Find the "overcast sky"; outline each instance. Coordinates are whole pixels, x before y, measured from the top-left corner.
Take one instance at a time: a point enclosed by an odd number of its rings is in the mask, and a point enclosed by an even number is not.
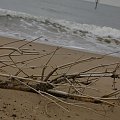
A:
[[[100,4],[101,3],[107,4],[120,7],[120,0],[99,0]],[[87,1],[95,2],[95,0],[84,0]]]

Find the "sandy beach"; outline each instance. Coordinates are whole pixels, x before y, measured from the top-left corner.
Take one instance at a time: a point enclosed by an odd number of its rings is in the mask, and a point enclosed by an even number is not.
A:
[[[114,71],[120,75],[120,68],[118,67],[120,62],[120,58],[115,57],[106,55],[100,55],[87,52],[80,51],[63,48],[59,48],[53,56],[53,54],[57,47],[58,46],[53,46],[34,42],[30,42],[25,45],[26,41],[20,41],[16,39],[0,37],[0,47],[13,48],[19,48],[24,51],[24,55],[19,55],[17,50],[12,54],[12,59],[7,55],[15,50],[4,49],[0,49],[0,60],[2,61],[0,64],[0,74],[16,75],[22,77],[26,77],[27,75],[32,76],[40,76],[45,65],[47,64],[47,68],[43,76],[47,76],[49,72],[53,70],[57,66],[61,66],[75,61],[82,60],[79,64],[72,66],[66,69],[61,69],[56,72],[57,75],[67,73],[67,74],[78,73],[84,73],[85,71],[100,65],[106,65],[106,66],[91,70],[90,72],[97,72]],[[62,103],[59,102],[59,104],[65,107],[69,112],[66,111],[50,101],[44,97],[38,94],[30,92],[26,92],[17,90],[4,89],[0,89],[0,107],[1,105],[0,112],[0,120],[57,120],[119,120],[120,115],[119,112],[120,111],[119,102],[117,103],[116,107],[112,108],[108,106],[100,105],[92,103],[80,102],[79,107],[75,107],[75,106]],[[120,83],[119,79],[116,79],[116,85],[117,86],[113,86],[113,79],[109,77],[104,78],[99,76],[99,80],[92,83],[89,89],[85,88],[84,94],[96,97],[100,97],[114,91],[112,87],[115,87],[118,91],[120,87]],[[11,59],[17,64],[11,65]],[[5,78],[0,76],[0,82]],[[37,77],[38,82],[42,77]],[[23,70],[23,71],[19,73],[19,68]],[[56,78],[53,75],[50,79]],[[66,99],[65,101],[67,102],[70,100]],[[116,67],[118,69],[115,71]],[[90,78],[85,78],[88,79]]]

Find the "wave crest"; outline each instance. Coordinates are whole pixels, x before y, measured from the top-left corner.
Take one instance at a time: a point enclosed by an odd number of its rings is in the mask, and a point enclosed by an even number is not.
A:
[[[4,9],[0,9],[0,35],[12,37],[21,39],[19,38],[32,39],[41,36],[41,35],[44,36],[41,42],[45,42],[49,43],[54,44],[65,46],[93,51],[101,52],[103,53],[110,52],[114,52],[115,50],[120,51],[120,47],[119,49],[120,43],[120,30],[104,26],[105,27],[102,27],[94,25],[83,24],[72,22],[73,21],[60,20],[52,18],[43,17],[39,17],[24,13],[20,12],[13,11]]]

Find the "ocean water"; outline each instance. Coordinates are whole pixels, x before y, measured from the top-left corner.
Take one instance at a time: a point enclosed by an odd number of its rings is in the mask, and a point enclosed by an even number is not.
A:
[[[108,5],[120,7],[120,0],[98,0],[99,2],[99,3]],[[94,2],[97,0],[86,0],[84,1]]]
[[[6,36],[14,38],[24,39],[28,39],[29,40],[34,39],[40,36],[42,36],[43,37],[36,42],[39,42],[61,46],[78,49],[85,50],[92,52],[104,54],[109,53],[115,53],[110,55],[115,55],[120,57],[120,21],[119,23],[120,17],[120,9],[119,4],[116,5],[117,0],[112,5],[114,5],[115,6],[111,6],[111,2],[107,2],[98,5],[98,9],[94,10],[95,4],[94,2],[89,2],[93,0],[0,0],[0,35],[2,36]],[[104,5],[107,3],[109,3],[109,5]],[[99,2],[101,3],[102,0]],[[118,3],[120,3],[119,0]]]

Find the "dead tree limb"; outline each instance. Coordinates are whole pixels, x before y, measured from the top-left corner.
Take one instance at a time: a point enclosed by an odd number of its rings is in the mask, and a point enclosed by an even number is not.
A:
[[[60,49],[60,47],[57,47],[54,52],[52,53],[52,56],[48,59],[47,63],[45,65],[42,72],[42,77],[41,78],[43,81],[47,81],[49,78],[57,69],[53,70],[52,72],[50,72],[45,79],[44,79],[44,73],[46,68],[48,68],[46,67],[49,63],[55,54]],[[44,79],[44,80],[43,79]]]
[[[0,47],[0,49],[5,49],[6,51],[10,50],[10,53],[0,55],[1,60],[0,61],[1,65],[0,70],[1,70],[0,74],[0,78],[5,78],[7,79],[0,80],[0,88],[7,89],[21,90],[24,91],[33,92],[43,96],[53,102],[64,109],[66,109],[56,102],[57,101],[58,101],[62,103],[67,103],[72,105],[69,101],[66,102],[62,99],[69,99],[74,100],[75,104],[80,103],[79,101],[92,103],[97,104],[101,104],[114,107],[115,105],[111,102],[120,99],[118,97],[119,91],[115,91],[105,95],[102,95],[102,97],[98,97],[90,96],[88,91],[86,89],[90,89],[98,91],[97,90],[97,89],[91,87],[90,88],[88,83],[92,83],[96,80],[102,80],[98,78],[113,78],[116,83],[115,79],[120,79],[120,74],[117,72],[119,72],[120,64],[119,62],[110,64],[100,65],[93,67],[87,69],[82,72],[76,71],[74,71],[78,73],[74,73],[68,74],[72,71],[71,68],[84,63],[95,61],[103,59],[106,55],[103,55],[99,57],[80,58],[75,61],[74,61],[60,65],[50,64],[53,59],[54,56],[55,58],[56,53],[59,48],[58,46],[54,51],[48,53],[42,54],[38,51],[31,50],[25,47],[29,44],[42,37],[40,37],[30,41],[24,42],[22,45],[17,48],[11,47],[5,47],[4,45]],[[35,64],[39,61],[38,60],[46,56],[48,57],[47,61],[43,64],[38,66]],[[9,73],[9,70],[6,70],[7,68],[4,67],[11,67],[9,68],[14,70],[13,71],[17,69],[16,73],[10,74],[3,74],[2,72],[5,70]],[[30,57],[24,59],[25,55],[30,55],[32,56]],[[34,71],[35,68],[40,69],[40,75],[38,71]],[[16,60],[17,56],[23,60],[19,61],[17,58]],[[68,88],[72,88],[71,91],[67,92]],[[100,70],[99,69],[104,71],[102,72],[94,72]],[[11,44],[15,42],[10,42],[12,43],[6,43],[5,45]],[[47,68],[51,69],[52,66],[52,70],[47,71]],[[34,57],[31,55],[37,55]],[[35,63],[36,59],[38,61]],[[34,74],[39,74],[36,76]],[[82,91],[86,90],[85,92]],[[105,70],[102,69],[104,68]]]
[[[101,98],[86,96],[80,95],[72,94],[65,92],[56,90],[52,90],[50,88],[47,92],[58,97],[61,97],[75,100],[79,101],[88,102],[94,103],[97,104],[103,104],[107,105],[114,106],[114,104],[101,99]]]
[[[81,78],[92,77],[90,78],[95,77],[107,77],[116,78],[120,78],[120,75],[111,73],[78,73],[78,74],[64,75],[62,75],[50,81],[50,83],[58,84],[59,83],[65,80],[64,76],[65,77],[68,79]]]
[[[38,81],[28,78],[21,77],[7,74],[4,74],[0,73],[1,78],[2,77],[5,77],[9,79],[13,79],[11,78],[16,79],[17,79],[21,80],[25,82],[30,82],[43,83],[47,83],[43,81]]]
[[[20,49],[13,47],[0,47],[0,49],[11,50],[17,51],[18,53],[22,54],[22,51]]]
[[[24,40],[19,40],[10,42],[0,45],[0,47],[1,47],[15,43],[22,42],[26,40],[27,39],[22,39]]]
[[[110,93],[103,96],[101,97],[103,98],[107,98],[115,96],[119,94],[120,94],[120,90],[115,90],[117,91],[114,91]]]
[[[79,101],[88,102],[98,104],[102,104],[112,106],[114,107],[114,104],[110,102],[108,102],[106,101],[110,99],[106,99],[97,97],[83,96],[84,95],[71,94],[66,92],[50,89],[54,87],[53,86],[49,86],[49,84],[47,85],[46,83],[46,85],[43,83],[35,85],[28,85],[20,80],[16,78],[13,80],[15,80],[22,84],[26,86],[26,87],[21,86],[17,86],[11,82],[9,80],[9,82],[7,81],[3,83],[0,84],[0,88],[9,89],[19,90],[31,92],[35,92],[39,94],[41,90],[41,95],[43,90],[43,94],[45,91],[47,95],[47,93],[55,96],[58,97],[64,98],[71,99]],[[113,100],[115,99],[111,99],[109,100]]]

